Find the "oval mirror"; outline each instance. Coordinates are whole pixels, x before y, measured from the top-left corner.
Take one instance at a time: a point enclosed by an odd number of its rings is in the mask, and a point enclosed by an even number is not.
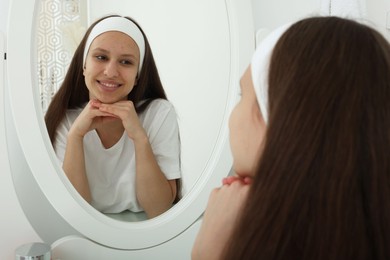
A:
[[[154,247],[178,236],[191,226],[203,213],[210,190],[219,185],[221,178],[228,174],[232,163],[228,142],[228,117],[237,100],[239,77],[249,62],[254,46],[251,0],[236,1],[232,0],[160,1],[108,1],[59,1],[34,1],[12,0],[10,12],[7,59],[9,104],[12,117],[8,116],[7,132],[9,156],[15,187],[20,203],[33,227],[42,239],[50,244],[68,235],[79,235],[101,245],[112,248],[130,250]],[[182,142],[182,171],[185,195],[177,205],[156,218],[138,222],[119,221],[99,213],[82,199],[67,179],[58,163],[47,135],[44,122],[40,86],[47,87],[51,84],[41,84],[38,76],[43,70],[38,55],[38,18],[43,6],[49,6],[49,11],[64,7],[71,2],[78,2],[80,9],[87,8],[87,23],[106,13],[117,13],[134,17],[141,25],[149,38],[158,67],[169,98],[177,109]],[[55,58],[46,57],[46,60],[62,59],[61,55]],[[114,11],[114,6],[122,8]],[[43,24],[46,29],[51,24]],[[51,39],[58,40],[57,36]]]

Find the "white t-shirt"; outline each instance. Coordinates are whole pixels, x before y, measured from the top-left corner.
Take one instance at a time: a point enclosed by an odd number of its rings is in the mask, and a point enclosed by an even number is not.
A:
[[[84,136],[84,148],[86,171],[92,197],[91,205],[103,213],[119,213],[125,210],[129,210],[133,212],[138,212],[143,211],[136,198],[135,175],[135,155],[133,141],[124,133],[119,141],[113,146],[107,149],[103,146],[99,137],[96,131],[92,130]],[[172,105],[168,100],[158,99],[151,102],[143,113],[138,116],[147,134],[158,165],[168,180],[177,179],[181,177],[180,166],[180,146],[179,131],[176,113]],[[57,130],[57,137],[55,143],[55,149],[58,159],[63,163],[67,140],[67,136],[71,126],[83,109],[69,109]]]

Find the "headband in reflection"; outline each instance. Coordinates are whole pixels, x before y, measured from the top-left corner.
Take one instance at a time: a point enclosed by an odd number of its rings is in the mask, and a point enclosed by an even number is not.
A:
[[[85,66],[86,57],[89,50],[90,46],[95,38],[101,34],[110,31],[116,31],[121,32],[126,34],[133,39],[136,43],[139,49],[140,54],[140,58],[138,70],[138,74],[140,73],[143,63],[145,52],[145,43],[143,35],[137,25],[130,20],[126,18],[122,17],[109,17],[101,21],[94,26],[89,35],[84,49],[83,62],[83,66]]]

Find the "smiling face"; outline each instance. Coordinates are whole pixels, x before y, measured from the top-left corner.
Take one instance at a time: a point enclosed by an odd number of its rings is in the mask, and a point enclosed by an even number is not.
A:
[[[266,126],[260,111],[252,81],[250,66],[242,77],[240,82],[241,90],[241,99],[232,112],[229,120],[230,138],[230,142],[233,158],[233,167],[236,174],[243,177],[248,176],[253,177],[255,168],[258,160],[262,142],[265,134]]]
[[[133,39],[124,33],[113,31],[103,33],[95,38],[92,43],[88,52],[84,69],[85,82],[89,92],[90,99],[96,99],[104,103],[114,103],[121,100],[127,100],[127,97],[134,87],[136,81],[138,66],[140,58],[139,48]]]

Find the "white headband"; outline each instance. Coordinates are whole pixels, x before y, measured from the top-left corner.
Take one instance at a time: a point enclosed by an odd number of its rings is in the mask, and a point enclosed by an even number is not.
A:
[[[268,77],[270,61],[272,52],[275,46],[279,39],[282,35],[292,24],[290,23],[280,27],[273,31],[258,45],[256,50],[252,58],[251,65],[251,69],[252,79],[255,91],[262,115],[264,120],[267,125],[268,121]]]
[[[105,32],[112,31],[116,31],[121,32],[126,34],[133,39],[136,43],[139,49],[140,54],[140,58],[138,70],[138,74],[140,73],[143,63],[145,52],[145,43],[143,35],[138,26],[128,19],[123,17],[110,17],[104,19],[94,26],[89,35],[84,49],[83,61],[83,65],[85,66],[86,58],[88,52],[91,44],[96,37]]]

